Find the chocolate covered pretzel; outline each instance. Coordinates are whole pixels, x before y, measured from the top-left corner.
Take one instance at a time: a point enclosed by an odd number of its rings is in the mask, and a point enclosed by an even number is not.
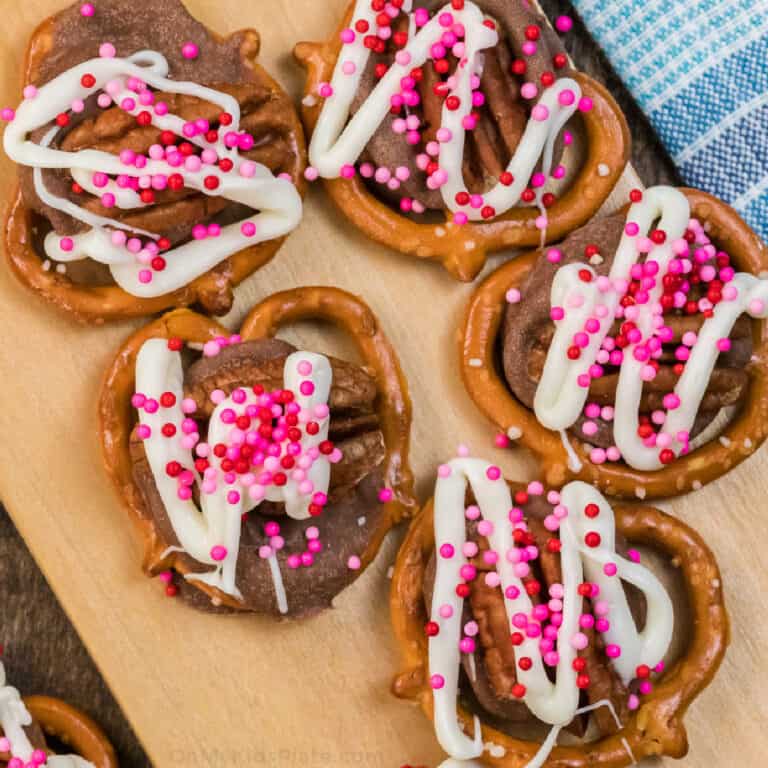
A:
[[[337,36],[325,44],[299,43],[294,54],[309,69],[302,116],[311,135],[307,179],[322,178],[336,205],[368,236],[406,254],[440,261],[457,279],[472,280],[480,270],[488,253],[504,248],[534,245],[561,237],[590,218],[608,196],[626,164],[629,142],[627,126],[618,108],[602,86],[572,70],[559,39],[543,17],[527,2],[492,0],[386,4],[381,0],[356,0],[350,6]],[[564,146],[573,143],[575,130],[585,132],[583,157],[560,162]],[[570,170],[570,178],[557,194],[546,184],[563,180]],[[561,16],[557,25],[564,31],[570,28],[570,19]]]
[[[358,299],[335,288],[303,288],[276,294],[255,307],[235,336],[212,321],[188,311],[175,311],[135,334],[119,352],[105,379],[100,405],[102,442],[108,471],[137,522],[145,542],[144,570],[163,579],[169,595],[180,594],[200,608],[272,613],[277,616],[304,616],[321,611],[371,563],[388,529],[414,507],[411,473],[407,463],[411,406],[397,358],[370,310]],[[362,366],[296,348],[273,337],[281,325],[303,319],[330,320],[349,334],[363,359]]]
[[[17,689],[7,684],[4,666],[0,661],[0,765],[4,768],[94,768],[117,768],[117,759],[113,748],[100,728],[86,715],[60,700],[43,696],[33,696],[22,699]],[[75,754],[61,755],[54,753],[47,742],[54,741],[74,750]]]
[[[728,646],[729,632],[718,567],[710,550],[697,534],[681,522],[651,507],[612,507],[596,489],[582,482],[571,482],[559,491],[546,491],[542,483],[507,484],[498,467],[464,454],[439,468],[434,497],[415,518],[397,559],[391,593],[392,622],[404,659],[404,671],[395,678],[394,694],[418,701],[433,723],[438,741],[450,757],[444,766],[487,765],[520,768],[531,765],[621,768],[650,755],[684,756],[688,747],[682,718],[691,701],[713,678]],[[643,564],[638,544],[662,552],[683,577],[692,618],[687,647],[672,665],[665,662],[678,618],[678,607],[657,575]],[[557,736],[566,727],[578,741],[558,747]],[[542,728],[548,729],[540,743],[531,736]]]
[[[518,439],[540,457],[548,483],[561,483],[575,477],[593,482],[610,495],[639,498],[674,495],[703,486],[752,454],[765,439],[768,429],[766,337],[763,320],[768,314],[768,254],[763,243],[727,205],[699,191],[658,187],[632,193],[630,207],[611,217],[596,220],[567,238],[561,245],[532,254],[495,272],[478,290],[468,309],[462,343],[462,374],[472,398],[501,429],[499,445]]]
[[[150,314],[176,306],[199,304],[213,314],[225,314],[232,304],[232,287],[268,261],[300,220],[302,207],[299,191],[305,151],[302,129],[289,97],[257,63],[260,41],[257,32],[248,29],[221,38],[191,17],[179,0],[170,0],[161,6],[128,0],[107,0],[96,7],[77,3],[43,22],[34,33],[26,56],[24,100],[15,111],[5,108],[4,150],[19,166],[19,189],[8,211],[4,232],[9,263],[19,279],[47,300],[86,322]]]

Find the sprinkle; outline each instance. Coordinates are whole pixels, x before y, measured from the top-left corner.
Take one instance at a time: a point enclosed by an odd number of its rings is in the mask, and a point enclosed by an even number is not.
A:
[[[112,43],[106,42],[100,45],[99,50],[99,56],[102,58],[114,58],[116,55],[116,51],[115,47]]]
[[[82,4],[80,10],[80,14],[84,17],[89,18],[93,16],[95,12],[95,7],[89,2]]]
[[[181,50],[182,55],[184,58],[192,60],[197,58],[199,54],[199,47],[194,42],[188,41],[183,44]]]
[[[355,555],[353,555],[348,558],[347,565],[350,570],[359,570],[361,567],[361,561],[359,557]]]

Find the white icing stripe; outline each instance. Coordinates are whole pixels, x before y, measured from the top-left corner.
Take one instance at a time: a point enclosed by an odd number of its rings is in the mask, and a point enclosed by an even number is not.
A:
[[[578,378],[588,372],[610,331],[623,294],[612,287],[605,291],[600,290],[594,271],[588,264],[565,265],[557,271],[552,287],[551,305],[565,308],[565,317],[558,321],[535,396],[534,409],[539,422],[549,429],[563,431],[572,426],[581,416],[590,388],[578,385]],[[717,303],[712,317],[706,319],[674,391],[680,398],[681,406],[668,412],[660,430],[673,437],[672,447],[678,454],[685,446],[676,438],[680,432],[690,432],[719,354],[716,344],[719,339],[728,337],[735,322],[745,312],[760,318],[768,317],[768,281],[740,272],[731,283],[738,291],[737,299]],[[623,234],[609,275],[610,281],[629,280],[632,267],[639,261],[636,239],[648,234],[656,220],[660,219],[657,227],[666,233],[666,242],[653,247],[648,257],[659,264],[658,278],[647,303],[635,305],[639,312],[636,324],[642,335],[641,344],[654,335],[654,309],[663,291],[662,278],[674,256],[672,244],[684,235],[689,222],[690,210],[686,196],[672,187],[655,187],[644,191],[642,201],[630,207],[626,220],[640,226],[637,235]],[[638,344],[630,344],[624,351],[615,400],[614,432],[615,442],[625,462],[636,469],[647,471],[662,467],[658,448],[646,445],[637,433],[643,385],[641,372],[646,363],[633,355]],[[587,319],[594,318],[598,305],[607,308],[598,332],[589,334],[589,341],[578,360],[570,360],[567,353],[575,334],[583,331]],[[754,312],[750,305],[755,299],[762,302],[763,312]],[[579,271],[590,271],[592,282],[581,281]]]
[[[484,16],[476,4],[468,1],[460,11],[447,4],[418,31],[412,32],[404,50],[408,58],[407,65],[394,61],[357,112],[350,118],[351,108],[371,54],[359,33],[353,42],[343,46],[331,82],[333,93],[324,103],[311,140],[309,151],[311,163],[324,178],[338,178],[344,165],[354,164],[390,110],[392,96],[400,92],[400,82],[413,68],[421,66],[430,58],[431,47],[440,40],[444,32],[439,19],[441,14],[450,13],[465,29],[465,55],[454,74],[455,82],[451,95],[459,96],[461,107],[454,111],[443,105],[441,127],[450,130],[452,138],[440,144],[439,165],[448,175],[448,181],[440,188],[446,207],[453,211],[463,210],[471,220],[482,220],[481,210],[459,206],[455,199],[456,193],[467,190],[462,169],[466,131],[462,122],[472,111],[472,78],[482,72],[482,51],[498,45],[498,33],[483,24]],[[544,175],[551,170],[553,148],[557,135],[577,109],[581,93],[578,83],[569,78],[561,78],[543,93],[538,103],[549,111],[545,120],[530,120],[507,169],[515,179],[509,187],[499,183],[484,195],[485,202],[500,215],[517,204],[540,158]],[[376,29],[376,13],[372,10],[370,0],[357,0],[353,19],[367,21],[372,29]],[[573,92],[573,103],[561,105],[559,99],[564,90]],[[355,66],[353,74],[346,74],[343,67],[350,62]]]
[[[271,574],[275,591],[276,599],[276,603],[281,614],[286,614],[288,611],[288,604],[287,595],[283,581],[279,563],[276,556],[273,553],[268,559]]]
[[[143,408],[140,412],[140,421],[151,429],[151,434],[143,443],[156,486],[181,547],[197,561],[216,567],[213,571],[187,577],[213,586],[232,596],[241,597],[236,584],[236,569],[239,551],[242,514],[257,506],[262,500],[253,502],[247,494],[247,489],[238,485],[240,500],[233,504],[226,496],[234,487],[219,481],[213,493],[200,492],[200,510],[193,500],[179,499],[177,480],[166,473],[167,463],[175,461],[185,468],[193,468],[194,458],[192,452],[181,444],[183,413],[183,372],[180,353],[169,349],[166,339],[150,339],[143,344],[136,361],[136,390],[157,399],[163,392],[171,392],[176,398],[175,405],[149,413]],[[308,352],[295,352],[286,358],[284,376],[285,387],[295,393],[296,403],[303,409],[309,410],[328,401],[332,377],[331,367],[326,357]],[[307,519],[312,496],[301,495],[296,481],[290,476],[283,487],[268,485],[265,499],[285,503],[287,514],[295,519]],[[230,396],[217,405],[209,421],[208,444],[227,443],[232,426],[223,422],[220,416],[225,409],[241,410],[257,402],[252,390],[245,390],[246,400],[237,405]],[[330,476],[330,463],[321,454],[306,473],[316,492],[327,493]],[[315,436],[303,434],[300,443],[303,452],[327,439],[329,418],[318,420],[320,428]],[[308,379],[315,385],[312,395],[303,395],[299,390],[299,381]],[[312,373],[303,378],[296,369],[301,360],[312,364]],[[162,426],[168,422],[176,426],[176,435],[170,439],[162,435]],[[227,554],[222,561],[213,560],[211,549],[224,545]],[[273,573],[278,604],[287,605],[287,600],[282,596],[277,576]],[[196,483],[200,478],[195,471]]]
[[[34,748],[23,729],[32,725],[33,719],[23,702],[17,689],[7,684],[4,665],[0,661],[0,725],[2,729],[2,735],[11,743],[11,756],[21,759],[25,765],[31,760]],[[94,768],[92,763],[76,755],[50,756],[45,764],[50,768]]]
[[[176,167],[163,160],[148,159],[145,167],[139,170],[125,164],[114,154],[92,149],[69,153],[49,147],[59,129],[55,126],[38,145],[26,139],[29,133],[49,123],[60,113],[68,111],[72,102],[82,95],[81,77],[90,73],[96,80],[91,93],[113,81],[124,88],[113,96],[117,104],[130,95],[136,103],[135,109],[125,111],[134,116],[145,110],[150,113],[154,127],[183,135],[184,120],[172,114],[157,115],[153,109],[142,106],[134,93],[125,89],[127,78],[134,77],[161,91],[193,96],[218,105],[233,117],[230,130],[238,131],[240,111],[236,100],[228,95],[193,83],[168,80],[168,62],[156,51],[142,51],[126,59],[102,58],[86,61],[63,73],[39,89],[36,98],[23,101],[4,134],[4,151],[17,163],[33,167],[36,191],[43,202],[90,226],[91,230],[73,237],[73,250],[65,252],[60,247],[60,236],[52,233],[46,238],[45,247],[48,256],[59,261],[88,258],[110,265],[112,275],[120,287],[138,297],[155,297],[181,288],[242,248],[286,235],[298,225],[302,211],[301,199],[293,184],[286,180],[275,178],[265,166],[256,163],[254,176],[246,178],[238,173],[244,159],[224,144],[223,138],[205,147],[234,162],[232,170],[224,173],[215,165],[205,164],[197,171],[189,171],[182,165]],[[139,207],[138,195],[111,182],[104,188],[97,188],[87,180],[95,171],[115,176],[123,174],[142,176],[181,174],[187,188],[242,204],[259,213],[221,228],[219,236],[189,242],[162,253],[167,265],[164,270],[153,272],[151,282],[142,282],[138,275],[145,267],[121,245],[114,245],[108,229],[128,230],[127,226],[107,217],[99,216],[47,191],[41,178],[43,169],[69,169],[77,181],[93,194],[114,193],[117,207],[131,209]],[[254,236],[244,235],[240,226],[246,221],[255,223],[256,229]],[[219,185],[213,192],[206,189],[204,179],[209,176],[217,177]],[[131,232],[156,239],[158,234],[136,229]],[[201,139],[196,136],[186,140],[203,147]]]
[[[578,708],[579,691],[572,663],[577,653],[570,639],[578,632],[582,601],[577,589],[585,577],[600,588],[601,601],[608,603],[611,620],[605,641],[621,646],[621,656],[613,662],[624,682],[631,681],[639,664],[658,665],[670,644],[673,626],[673,605],[663,586],[650,571],[615,554],[615,522],[611,508],[597,490],[577,481],[563,488],[560,501],[571,511],[560,524],[561,562],[563,577],[563,614],[557,637],[558,660],[556,683],[552,683],[547,675],[536,638],[525,636],[521,644],[515,647],[515,658],[530,657],[531,668],[517,670],[519,682],[526,688],[524,700],[534,716],[547,723],[563,726],[571,721]],[[441,626],[438,635],[429,638],[429,676],[440,675],[445,684],[434,691],[434,721],[437,739],[448,754],[457,759],[468,759],[481,756],[482,744],[479,721],[475,717],[475,738],[471,741],[458,726],[456,713],[463,601],[455,591],[460,568],[468,562],[463,550],[466,539],[464,502],[468,483],[483,517],[494,525],[488,537],[490,547],[498,554],[497,571],[510,625],[514,614],[532,615],[533,604],[507,553],[513,540],[513,525],[508,514],[513,505],[510,490],[503,480],[490,481],[486,473],[491,465],[479,459],[455,459],[449,464],[451,474],[439,477],[435,489],[434,521],[436,548],[449,543],[455,552],[449,559],[438,555],[431,618]],[[648,605],[645,629],[638,633],[622,585],[622,579],[643,591]],[[600,533],[601,541],[598,547],[587,547],[583,540],[588,531]],[[597,504],[601,513],[592,520],[582,514],[586,504]],[[604,564],[615,563],[618,575],[609,578],[603,571]],[[453,611],[449,618],[441,618],[440,608],[448,605]],[[507,587],[516,587],[519,593],[514,600],[507,595]]]

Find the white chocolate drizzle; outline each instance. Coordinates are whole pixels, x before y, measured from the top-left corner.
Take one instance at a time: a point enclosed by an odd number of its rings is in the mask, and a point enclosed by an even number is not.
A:
[[[638,665],[657,666],[671,643],[674,619],[672,603],[663,585],[650,570],[615,553],[615,519],[610,505],[598,491],[583,482],[571,482],[560,493],[560,503],[570,511],[560,523],[561,560],[563,596],[562,623],[557,632],[558,659],[554,684],[548,677],[536,638],[524,636],[521,644],[515,647],[515,658],[528,657],[532,662],[530,669],[517,669],[518,681],[526,688],[523,700],[535,717],[558,728],[569,724],[578,711],[579,692],[573,662],[578,652],[569,640],[578,632],[583,599],[578,592],[579,585],[587,581],[600,587],[600,599],[610,607],[610,625],[604,635],[606,643],[621,646],[621,656],[612,660],[615,670],[626,685],[634,678]],[[449,462],[450,474],[440,475],[435,486],[434,519],[436,548],[451,545],[452,557],[438,556],[431,614],[440,631],[429,639],[429,677],[439,676],[443,682],[434,692],[434,726],[439,743],[452,758],[464,760],[481,757],[483,747],[479,718],[475,715],[474,738],[470,739],[457,724],[457,703],[463,599],[455,591],[460,569],[469,562],[463,548],[466,541],[465,494],[469,484],[483,519],[492,523],[488,544],[499,555],[495,566],[511,628],[513,614],[532,615],[533,604],[507,553],[512,546],[514,525],[508,516],[513,504],[509,488],[503,479],[490,480],[487,473],[491,465],[481,459],[461,458]],[[646,596],[647,610],[645,627],[638,632],[621,581],[632,584]],[[601,536],[598,547],[585,545],[586,532],[596,532]],[[600,513],[592,519],[582,513],[587,505],[596,504]],[[603,569],[609,563],[616,567],[616,576],[608,576]],[[555,745],[556,731],[544,742],[550,749]],[[440,615],[447,606],[451,609],[448,619]]]
[[[146,455],[159,494],[182,549],[197,561],[215,567],[210,572],[186,575],[187,579],[203,582],[237,598],[243,599],[235,582],[243,514],[252,510],[264,500],[285,503],[286,513],[294,520],[308,519],[311,496],[301,493],[298,483],[290,476],[284,486],[268,485],[264,498],[254,502],[242,487],[238,501],[233,503],[227,496],[232,487],[219,482],[214,493],[200,493],[200,509],[192,499],[179,499],[176,480],[168,476],[166,469],[169,462],[175,461],[185,468],[194,468],[193,452],[181,445],[182,423],[185,417],[182,408],[184,377],[180,353],[169,349],[167,339],[149,339],[143,345],[136,360],[136,385],[138,391],[159,395],[168,391],[175,396],[175,405],[150,413],[141,409],[140,422],[150,428],[151,434],[143,442]],[[296,404],[308,411],[328,402],[332,379],[331,365],[325,356],[298,350],[287,357],[284,368],[284,386],[294,393]],[[245,408],[257,402],[253,391],[246,390],[246,400],[238,405],[230,395],[216,406],[210,419],[208,440],[210,444],[227,443],[230,427],[220,416],[225,409]],[[322,453],[306,472],[313,485],[313,492],[327,493],[330,480],[330,463]],[[279,612],[288,613],[288,603],[278,561],[274,554],[268,559]],[[302,434],[300,444],[305,451],[327,440],[330,417],[319,420],[319,429],[316,435]],[[176,426],[176,435],[169,439],[162,434],[162,426],[168,422]],[[222,545],[227,551],[222,561],[212,558],[212,549]],[[313,382],[313,394],[302,394],[299,383],[305,380]],[[311,363],[311,373],[307,376],[299,375],[299,363]],[[200,483],[200,476],[195,472],[195,482]]]
[[[19,691],[7,683],[4,665],[0,661],[0,725],[2,729],[2,735],[11,743],[11,757],[19,758],[25,765],[30,761],[35,750],[24,729],[33,724],[33,719],[21,698]],[[49,757],[41,768],[94,768],[92,763],[76,755],[58,755]]]
[[[654,335],[655,311],[663,290],[662,280],[674,255],[673,243],[683,237],[690,221],[690,207],[685,194],[671,187],[659,186],[644,191],[642,200],[631,205],[626,221],[638,225],[637,234],[623,233],[608,278],[610,285],[601,289],[601,280],[587,263],[574,263],[563,266],[556,273],[551,290],[551,306],[565,308],[564,318],[555,322],[556,330],[548,352],[534,402],[535,416],[544,427],[563,433],[579,419],[588,397],[589,387],[579,385],[579,377],[587,377],[612,326],[624,294],[615,284],[629,283],[632,268],[639,260],[637,239],[648,235],[656,220],[666,235],[665,243],[653,244],[647,258],[659,263],[658,278],[646,304],[636,304],[638,316],[635,322],[642,335],[641,341],[624,348],[616,393],[613,428],[615,443],[626,463],[636,469],[650,471],[662,467],[659,448],[645,442],[638,434],[640,402],[643,390],[642,368],[647,364],[634,356],[635,349]],[[736,298],[719,302],[702,326],[674,390],[680,401],[680,406],[667,412],[660,430],[671,437],[671,447],[678,456],[691,448],[681,437],[690,433],[719,355],[718,340],[728,337],[738,317],[746,312],[755,319],[768,317],[768,280],[738,272],[730,284],[737,292]],[[597,306],[605,307],[598,332],[589,334],[589,342],[577,360],[570,360],[567,353],[575,334],[582,332],[588,319],[594,319]],[[587,283],[578,275],[586,269],[592,279]]]
[[[62,236],[52,231],[45,239],[45,255],[59,262],[89,258],[108,265],[116,284],[132,295],[145,298],[156,297],[181,288],[241,249],[286,235],[298,225],[302,212],[302,201],[294,185],[288,180],[276,178],[266,166],[248,161],[254,175],[247,177],[238,173],[245,161],[236,150],[228,148],[221,137],[214,143],[205,142],[204,147],[233,162],[232,171],[224,172],[215,164],[203,164],[197,172],[170,165],[166,160],[149,159],[141,170],[130,167],[113,154],[93,149],[67,152],[50,147],[61,128],[54,126],[37,145],[28,139],[29,133],[50,123],[59,114],[68,112],[73,101],[82,96],[81,78],[88,73],[96,79],[91,92],[114,83],[120,88],[112,97],[131,116],[147,110],[155,127],[182,136],[185,121],[172,113],[161,115],[139,103],[136,93],[127,89],[128,78],[135,78],[161,91],[192,96],[217,105],[232,116],[231,131],[238,131],[240,116],[239,102],[227,94],[194,83],[168,80],[169,62],[157,51],[141,51],[127,58],[100,58],[88,60],[66,71],[39,88],[35,97],[24,100],[4,133],[4,150],[13,161],[34,168],[35,191],[42,202],[91,227],[87,231],[70,237],[72,249],[64,250],[61,245]],[[115,219],[100,216],[46,190],[41,169],[68,169],[76,181],[91,194],[113,193],[116,207],[126,210],[144,207],[136,190],[120,187],[111,177],[101,189],[90,181],[97,171],[112,177],[127,174],[142,176],[181,174],[186,188],[242,204],[258,212],[244,220],[221,227],[219,236],[191,240],[162,253],[167,265],[162,271],[154,271],[148,283],[138,277],[146,268],[126,246],[113,242],[112,232],[123,229],[156,241],[159,234],[129,227]],[[210,192],[204,185],[205,177],[215,176],[220,184]],[[246,221],[255,225],[254,235],[244,234],[241,228]],[[203,147],[202,139],[194,135],[186,140]],[[136,107],[126,110],[124,99],[131,98]]]
[[[325,100],[311,140],[309,151],[310,161],[323,178],[339,178],[343,166],[355,163],[378,128],[389,113],[391,97],[399,91],[401,79],[408,76],[413,68],[422,66],[429,59],[432,46],[439,41],[445,30],[440,23],[440,16],[448,12],[465,30],[465,52],[451,80],[450,95],[460,98],[460,109],[452,110],[444,104],[440,128],[449,130],[451,138],[440,143],[439,166],[447,175],[447,181],[439,188],[445,204],[450,211],[463,211],[470,220],[482,220],[481,210],[456,203],[456,194],[468,189],[462,172],[466,130],[464,120],[472,113],[472,80],[482,74],[483,51],[499,44],[498,32],[484,24],[484,15],[476,4],[468,0],[460,11],[448,4],[439,11],[417,32],[412,22],[408,44],[400,53],[408,63],[399,63],[397,57],[356,113],[350,118],[351,108],[370,57],[362,35],[357,35],[354,41],[343,46],[330,83],[334,93]],[[537,105],[546,110],[546,119],[529,119],[519,144],[506,169],[515,179],[507,186],[499,182],[483,195],[485,205],[493,208],[497,217],[517,205],[539,161],[546,176],[551,170],[555,139],[577,109],[581,93],[580,85],[571,78],[560,78],[542,93]],[[376,28],[376,15],[369,0],[357,0],[352,18],[368,22],[372,29]],[[561,103],[561,95],[568,90],[573,98],[566,104]],[[343,69],[354,65],[354,72],[348,75]]]

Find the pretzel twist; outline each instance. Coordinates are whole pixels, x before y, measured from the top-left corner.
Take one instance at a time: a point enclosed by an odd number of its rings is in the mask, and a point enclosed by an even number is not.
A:
[[[78,755],[93,764],[97,768],[117,768],[118,762],[114,749],[101,728],[88,716],[60,699],[44,696],[30,696],[23,699],[24,705],[34,720],[40,727],[45,735],[54,738],[73,750]]]
[[[323,184],[334,203],[346,217],[368,237],[399,252],[418,258],[438,261],[459,281],[472,281],[482,269],[489,254],[504,249],[532,247],[540,243],[541,233],[534,223],[540,212],[535,207],[515,208],[489,222],[472,222],[459,226],[453,224],[447,210],[444,223],[420,223],[400,214],[372,194],[358,175],[351,179],[324,179]],[[604,87],[582,73],[572,73],[586,98],[592,99],[593,109],[582,114],[587,146],[587,150],[578,176],[548,210],[547,242],[556,241],[588,221],[608,197],[622,173],[629,155],[630,140],[628,126],[618,106]],[[355,3],[351,2],[337,33],[325,43],[299,42],[294,51],[295,58],[308,70],[301,115],[307,132],[311,136],[320,115],[322,104],[307,102],[314,99],[321,83],[330,81],[341,50],[340,34],[351,22]]]
[[[4,237],[6,260],[20,282],[47,301],[83,323],[99,323],[154,314],[176,307],[200,304],[206,312],[221,315],[230,310],[233,299],[233,288],[272,259],[286,238],[267,240],[234,253],[212,269],[175,291],[156,297],[138,297],[130,294],[117,285],[92,285],[75,283],[63,274],[42,269],[42,260],[35,241],[35,232],[40,219],[25,203],[18,185],[4,214]],[[249,82],[264,84],[273,94],[287,98],[279,84],[257,62],[260,46],[260,36],[255,30],[246,29],[227,36],[211,35],[216,42],[222,44],[235,37],[242,36],[239,52]],[[53,17],[42,22],[33,33],[26,52],[24,67],[24,83],[37,82],[41,65],[54,48],[55,21]],[[287,171],[303,196],[305,189],[303,175],[306,159],[306,150],[302,125],[294,109],[290,109],[280,116],[287,121],[292,153],[291,164]]]
[[[623,742],[627,743],[636,759],[654,755],[683,757],[689,749],[683,719],[691,703],[713,678],[724,656],[730,636],[719,571],[713,554],[699,535],[680,521],[653,507],[614,507],[617,529],[629,542],[649,546],[666,554],[680,569],[692,611],[692,634],[686,654],[667,670],[621,730],[598,741],[578,746],[556,746],[545,764],[550,768],[621,768],[633,762]],[[395,695],[418,702],[428,718],[433,718],[433,695],[428,672],[428,645],[424,627],[429,618],[424,602],[424,581],[428,564],[435,551],[432,499],[413,520],[396,562],[390,596],[390,608],[394,631],[403,659],[403,669],[392,682]],[[501,768],[524,768],[539,750],[539,744],[514,738],[487,725],[482,725],[482,741],[501,746],[505,751],[501,758],[483,754],[482,762]],[[472,733],[473,716],[460,707],[459,714],[468,734]],[[523,485],[508,483],[513,490],[524,490]]]
[[[588,453],[577,440],[569,440],[583,466],[578,472],[570,468],[567,453],[559,435],[541,425],[533,413],[511,393],[497,367],[496,354],[508,289],[521,286],[542,255],[538,250],[506,263],[490,275],[475,291],[466,310],[460,335],[460,364],[463,381],[471,398],[484,414],[505,434],[509,433],[538,458],[544,479],[548,484],[558,486],[575,479],[595,484],[607,495],[622,498],[657,498],[679,495],[713,481],[749,457],[768,437],[768,332],[761,321],[751,320],[753,343],[753,361],[749,369],[750,383],[746,397],[738,414],[723,431],[720,439],[715,439],[685,455],[678,457],[672,464],[653,471],[637,471],[623,462],[599,465],[591,463]],[[735,269],[757,275],[768,271],[768,253],[757,236],[730,206],[712,196],[698,190],[684,189],[693,216],[708,223],[708,235],[730,254]]]
[[[385,486],[392,491],[392,499],[384,504],[382,520],[360,557],[362,570],[373,560],[390,528],[405,517],[410,517],[416,509],[412,473],[408,463],[411,415],[411,406],[407,384],[395,352],[370,308],[360,299],[340,289],[329,287],[304,287],[274,294],[257,305],[244,320],[240,333],[243,341],[273,337],[285,325],[307,319],[328,320],[349,335],[376,380],[378,396],[375,406],[379,416],[386,452],[383,470]],[[99,406],[100,434],[106,469],[144,539],[143,569],[151,575],[170,567],[184,575],[200,569],[186,553],[167,553],[169,542],[163,540],[153,520],[147,517],[140,495],[133,481],[129,442],[135,422],[135,412],[131,405],[136,358],[144,342],[151,338],[176,338],[188,343],[201,343],[230,333],[217,322],[185,309],[168,313],[131,336],[118,352],[104,378]],[[234,597],[199,581],[192,581],[193,585],[231,609],[243,608]]]

